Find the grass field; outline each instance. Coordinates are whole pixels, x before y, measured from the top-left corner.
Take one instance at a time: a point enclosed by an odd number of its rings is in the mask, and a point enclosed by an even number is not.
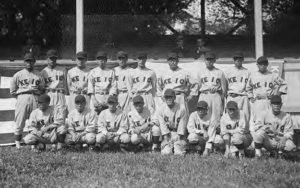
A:
[[[214,154],[210,157],[204,158],[196,154],[189,154],[185,156],[162,156],[158,153],[144,153],[132,154],[114,153],[76,152],[72,151],[61,154],[48,152],[38,153],[34,153],[27,149],[19,151],[12,147],[0,148],[0,187],[300,187],[300,163],[287,161],[280,159],[269,159],[257,160],[252,158],[243,160],[224,159],[220,154]]]

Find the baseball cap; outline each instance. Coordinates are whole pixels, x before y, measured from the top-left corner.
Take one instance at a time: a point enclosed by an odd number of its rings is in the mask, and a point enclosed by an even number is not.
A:
[[[233,58],[244,58],[244,54],[241,52],[236,52],[235,54],[234,52]]]
[[[229,101],[226,106],[227,109],[238,109],[238,106],[236,102],[234,101]]]
[[[44,94],[39,96],[38,97],[38,101],[39,103],[50,102],[50,96],[46,94]]]
[[[133,102],[134,104],[139,103],[144,103],[143,97],[139,95],[138,95],[133,98]]]
[[[176,96],[175,93],[176,92],[172,89],[166,89],[164,93],[165,98],[166,97],[169,96]]]
[[[103,51],[98,51],[96,55],[97,60],[98,58],[103,57],[107,58],[107,53]]]
[[[115,96],[109,96],[107,100],[107,103],[117,103],[118,101],[117,97]]]
[[[197,104],[197,108],[201,108],[206,109],[208,108],[208,106],[207,102],[203,101],[199,101]]]
[[[268,64],[268,59],[264,56],[262,56],[257,59],[257,64]]]
[[[84,96],[82,95],[77,95],[75,98],[75,104],[83,103],[87,101],[86,100]]]
[[[81,52],[76,53],[76,58],[83,58],[87,59],[87,53],[83,51],[79,51]]]
[[[212,52],[208,52],[205,54],[205,58],[208,59],[216,59],[216,54]]]
[[[25,62],[26,61],[30,60],[31,61],[35,61],[35,58],[33,54],[29,52],[25,54],[24,57]]]
[[[48,58],[55,57],[57,58],[58,56],[58,54],[56,50],[52,49],[51,49],[49,50],[48,50],[46,55],[47,55]]]
[[[282,102],[281,96],[277,95],[273,95],[271,98],[271,101],[270,99],[271,104],[281,104]]]
[[[178,58],[178,54],[175,52],[169,52],[167,58],[168,59],[177,59]]]
[[[117,57],[120,58],[127,58],[128,56],[128,54],[127,53],[123,51],[119,51],[117,54]]]
[[[147,53],[139,53],[138,56],[139,59],[146,59],[147,57]]]

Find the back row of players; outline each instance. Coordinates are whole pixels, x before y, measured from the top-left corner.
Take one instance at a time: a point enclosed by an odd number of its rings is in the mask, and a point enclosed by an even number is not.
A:
[[[155,72],[146,67],[147,54],[141,53],[138,57],[138,67],[134,69],[127,68],[128,53],[121,51],[117,54],[119,66],[114,69],[106,69],[107,54],[101,51],[97,53],[96,58],[99,66],[91,70],[86,66],[87,56],[86,52],[77,52],[76,57],[77,66],[67,71],[55,63],[58,57],[56,50],[48,50],[47,55],[48,66],[40,72],[34,70],[35,59],[31,53],[25,54],[24,61],[27,67],[14,75],[11,84],[11,94],[17,97],[15,116],[16,126],[15,137],[17,149],[19,148],[25,122],[29,117],[29,124],[30,134],[23,139],[26,143],[34,145],[47,142],[56,143],[55,147],[61,148],[62,143],[83,143],[91,145],[95,143],[102,148],[107,148],[111,144],[120,144],[121,148],[125,150],[129,143],[141,148],[145,143],[153,142],[153,150],[157,150],[159,142],[161,141],[161,152],[165,154],[171,153],[184,154],[187,147],[202,151],[207,156],[214,147],[225,145],[226,149],[225,154],[226,156],[239,154],[243,158],[245,148],[254,143],[256,156],[260,157],[262,147],[275,152],[286,150],[293,151],[296,147],[292,141],[293,133],[293,127],[291,117],[280,110],[282,105],[281,95],[286,94],[287,86],[284,80],[268,71],[268,59],[264,57],[257,58],[258,71],[250,73],[243,65],[244,58],[242,53],[236,53],[233,58],[235,66],[226,74],[214,66],[217,56],[213,53],[206,53],[205,58],[206,67],[198,73],[196,78],[191,78],[190,74],[178,66],[179,60],[176,53],[169,53],[167,59],[170,69],[157,78]],[[199,97],[196,111],[189,115],[187,103],[194,96]],[[61,110],[68,106],[69,115],[65,123],[66,110]],[[66,100],[65,95],[70,95],[68,103]],[[103,110],[103,106],[108,106],[107,110]]]

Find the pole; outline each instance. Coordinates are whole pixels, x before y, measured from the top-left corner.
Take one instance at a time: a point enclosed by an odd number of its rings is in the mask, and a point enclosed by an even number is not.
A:
[[[83,0],[76,0],[76,52],[83,51],[84,49],[84,7]]]
[[[201,0],[201,37],[203,38],[205,37],[206,29],[205,24],[206,26],[205,19],[205,0]]]
[[[256,58],[263,56],[264,52],[263,51],[263,34],[262,17],[262,0],[255,0],[254,3],[254,9],[255,33],[255,42]]]

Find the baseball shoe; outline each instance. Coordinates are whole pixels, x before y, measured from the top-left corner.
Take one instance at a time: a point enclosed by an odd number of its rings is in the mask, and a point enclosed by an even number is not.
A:
[[[206,148],[203,153],[202,156],[205,157],[209,156],[211,152],[210,149],[208,149]]]
[[[57,147],[56,144],[52,144],[51,147],[50,152],[56,152],[57,151]]]
[[[152,148],[152,152],[160,152],[160,150],[158,146],[158,144],[153,144]]]

